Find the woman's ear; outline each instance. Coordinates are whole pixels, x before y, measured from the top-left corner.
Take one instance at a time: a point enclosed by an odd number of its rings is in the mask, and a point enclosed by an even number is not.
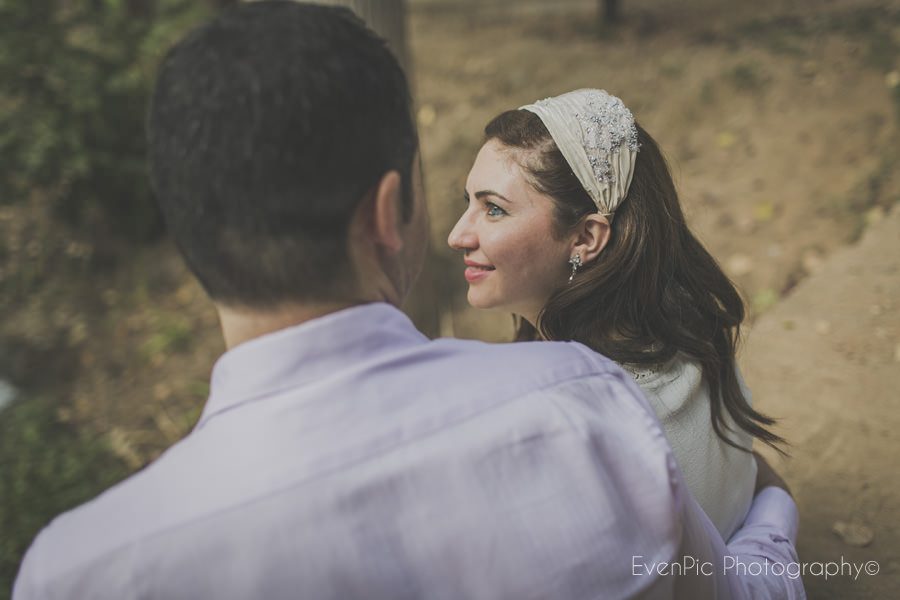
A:
[[[611,226],[607,217],[596,213],[591,213],[586,216],[577,228],[572,253],[580,256],[583,263],[587,263],[595,259],[605,247],[609,240],[611,232]]]

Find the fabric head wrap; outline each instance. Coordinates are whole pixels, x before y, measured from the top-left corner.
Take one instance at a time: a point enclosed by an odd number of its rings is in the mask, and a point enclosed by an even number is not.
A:
[[[582,185],[597,206],[601,215],[611,217],[627,194],[632,179],[636,157],[639,147],[635,122],[632,114],[619,98],[597,89],[581,89],[558,96],[549,98],[519,108],[536,114],[546,127],[563,156]]]

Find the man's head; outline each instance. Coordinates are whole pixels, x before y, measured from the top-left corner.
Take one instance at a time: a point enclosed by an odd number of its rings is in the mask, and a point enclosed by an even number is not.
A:
[[[413,181],[417,141],[405,75],[383,42],[347,9],[275,1],[240,4],[194,31],[170,50],[161,66],[148,121],[152,183],[169,229],[190,267],[213,299],[223,305],[263,310],[295,303],[352,300],[359,292],[358,272],[368,268],[354,257],[372,255],[395,287],[404,287],[409,276],[395,261],[417,261],[416,249],[399,249],[379,237],[390,223],[374,224],[377,216],[395,218],[401,247],[404,235],[418,241],[422,236],[410,229],[425,227]],[[397,204],[392,215],[378,205]],[[352,252],[352,236],[364,249]],[[406,271],[417,270],[411,262]]]

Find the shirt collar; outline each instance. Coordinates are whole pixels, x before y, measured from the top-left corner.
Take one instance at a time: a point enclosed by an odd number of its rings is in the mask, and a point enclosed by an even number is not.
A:
[[[333,374],[334,370],[348,363],[394,348],[427,342],[428,338],[418,331],[408,317],[394,306],[384,303],[370,303],[342,310],[244,342],[227,351],[215,363],[211,378],[210,395],[197,425],[199,429],[214,415],[231,409],[245,402],[261,398]]]

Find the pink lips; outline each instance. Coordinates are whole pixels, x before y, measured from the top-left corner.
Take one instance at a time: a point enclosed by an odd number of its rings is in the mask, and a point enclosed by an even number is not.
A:
[[[484,265],[470,260],[465,260],[464,262],[467,267],[464,273],[466,279],[470,284],[481,280],[488,276],[495,268],[488,265]]]

